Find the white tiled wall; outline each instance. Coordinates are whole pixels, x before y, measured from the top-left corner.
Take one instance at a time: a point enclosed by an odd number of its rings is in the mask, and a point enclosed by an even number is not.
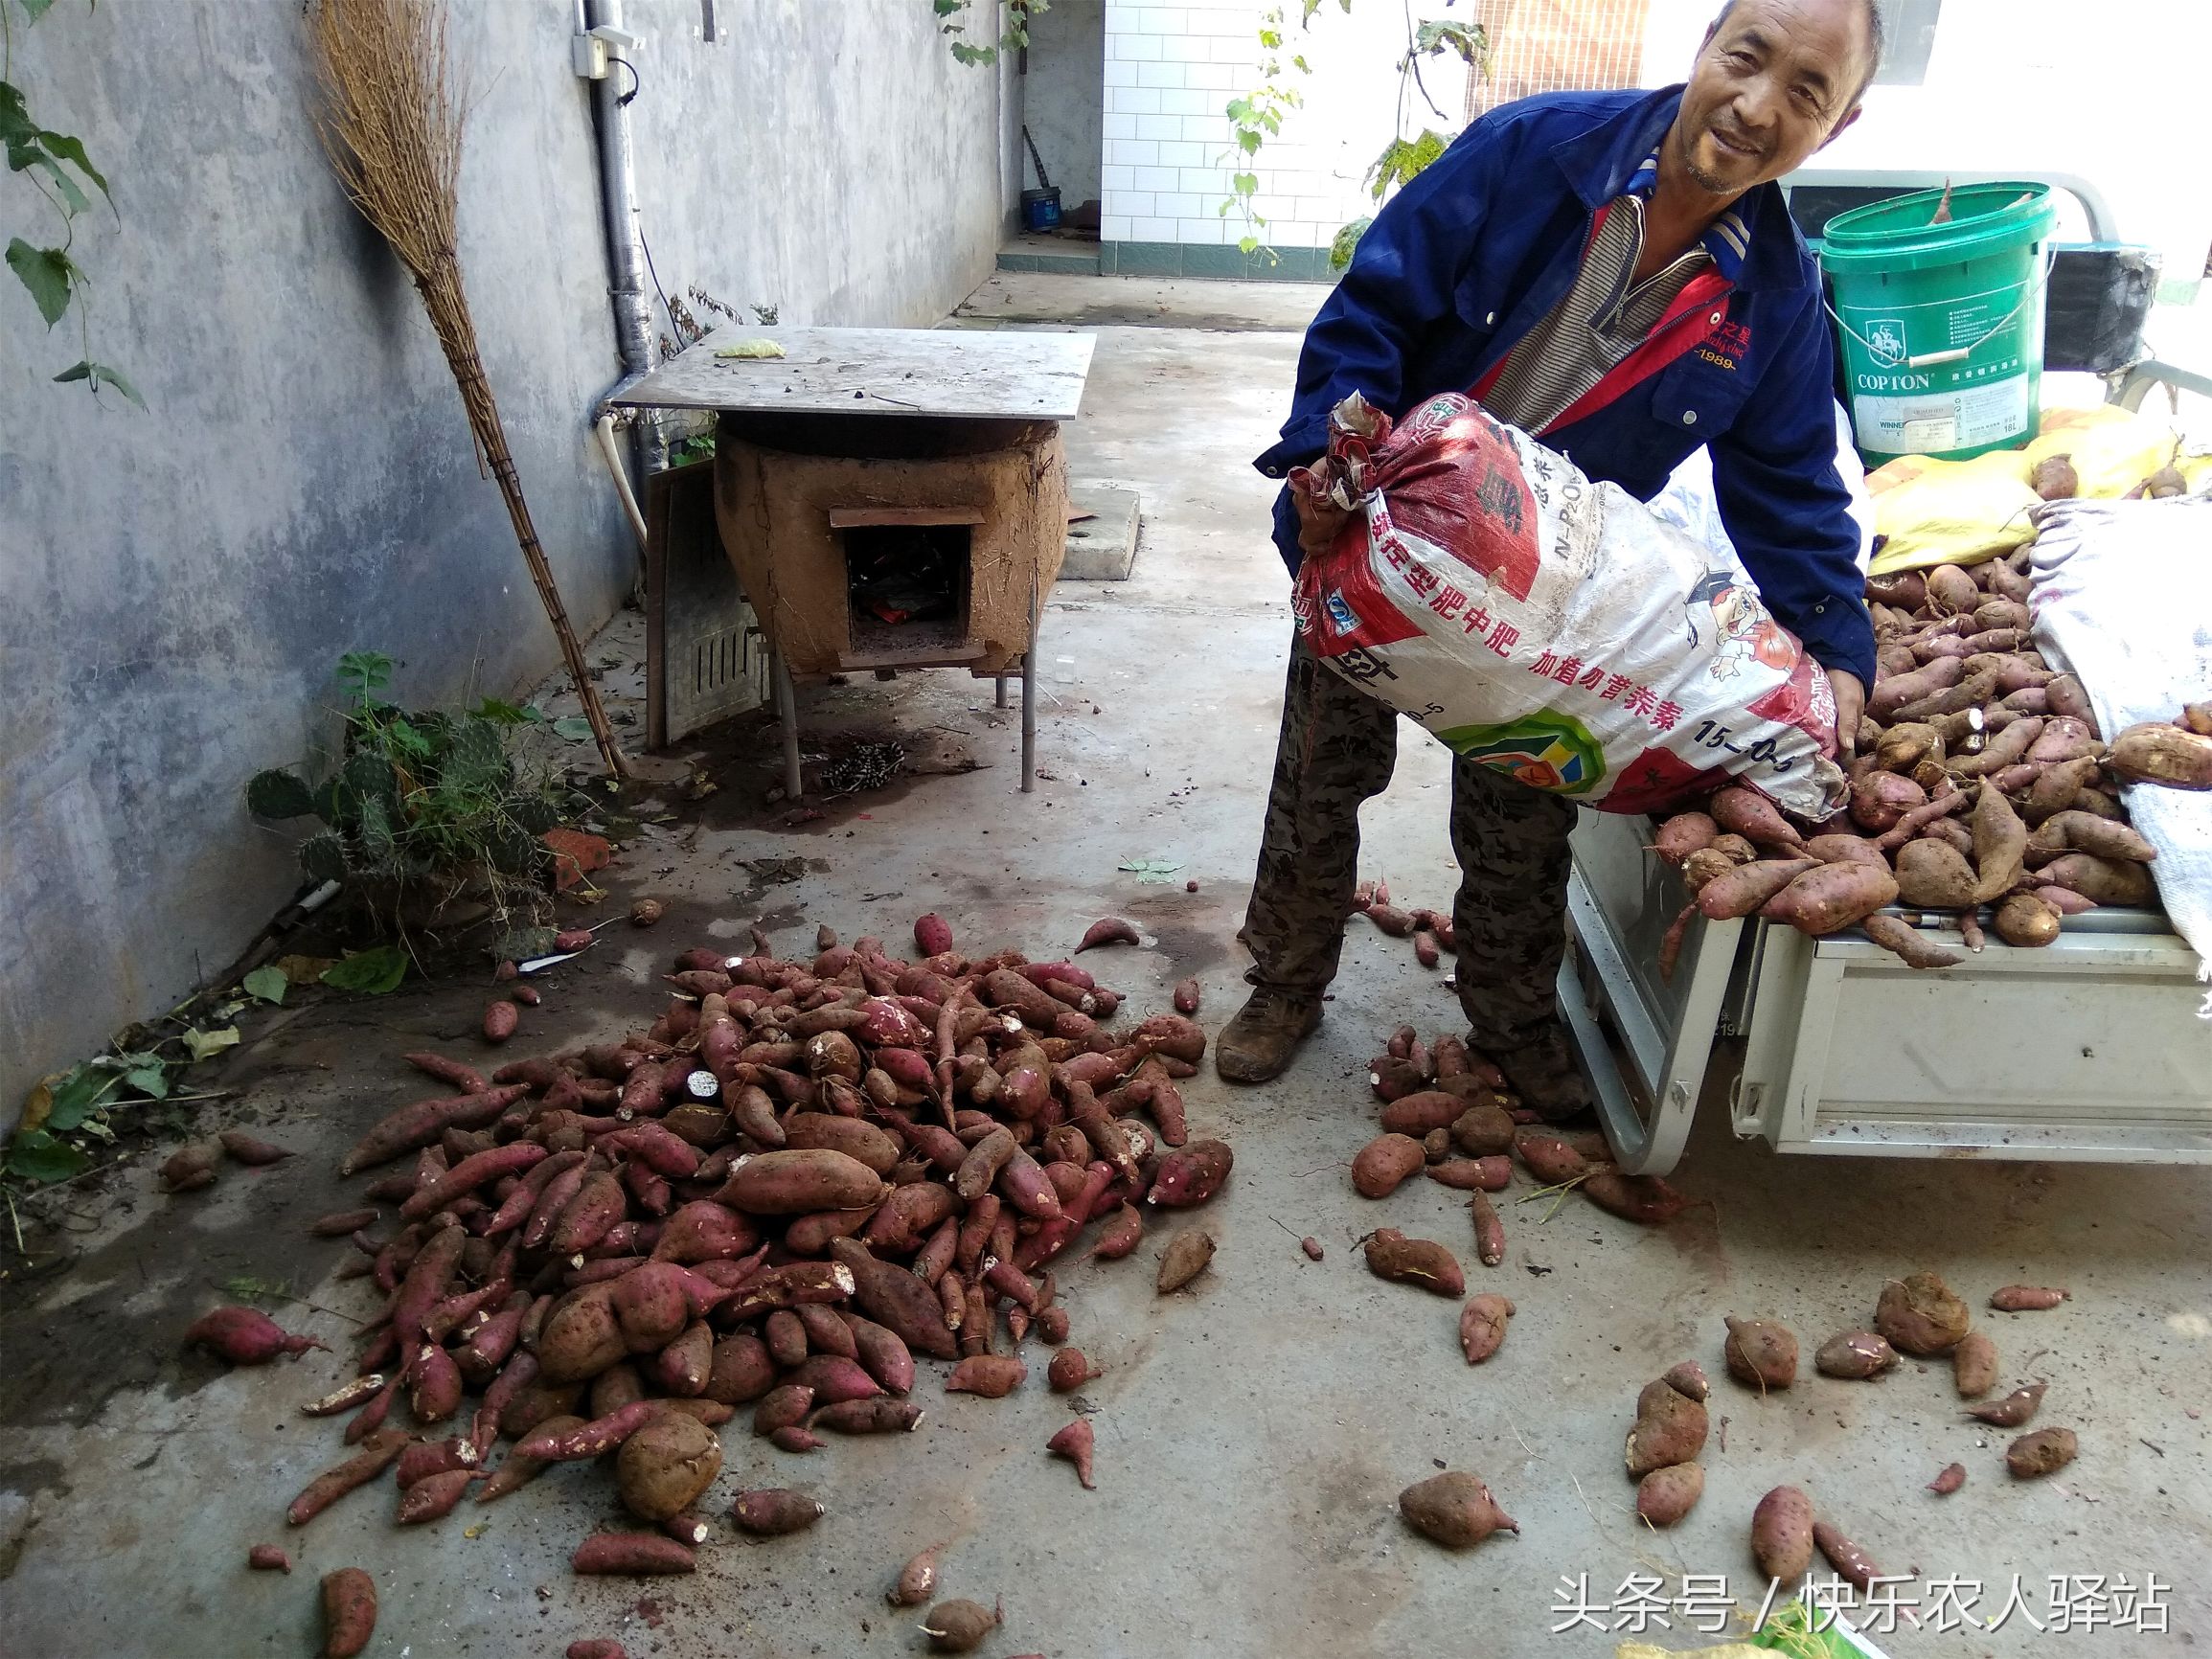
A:
[[[1229,198],[1234,138],[1224,106],[1258,84],[1262,50],[1257,37],[1266,0],[1187,0],[1172,5],[1106,0],[1102,168],[1102,239],[1235,244],[1246,230],[1240,210],[1219,211]],[[1360,177],[1392,135],[1398,86],[1395,60],[1404,48],[1403,11],[1389,0],[1366,0],[1347,14],[1328,6],[1301,32],[1297,0],[1288,0],[1289,24],[1283,57],[1302,51],[1314,73],[1287,77],[1306,100],[1257,156],[1258,212],[1269,221],[1261,236],[1275,247],[1326,247],[1342,224],[1373,210]],[[1465,102],[1465,71],[1455,60],[1428,59],[1423,67],[1429,93],[1452,121],[1441,119],[1410,93],[1409,133],[1426,124],[1450,132]],[[1441,11],[1441,0],[1414,7],[1417,16]]]

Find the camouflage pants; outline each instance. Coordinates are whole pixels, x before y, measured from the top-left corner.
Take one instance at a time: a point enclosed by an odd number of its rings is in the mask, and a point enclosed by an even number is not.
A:
[[[1359,806],[1387,786],[1395,765],[1398,714],[1321,664],[1294,638],[1272,785],[1244,937],[1256,962],[1246,977],[1254,984],[1316,994],[1334,979],[1357,881]],[[1556,978],[1564,952],[1568,843],[1577,809],[1572,803],[1460,758],[1453,764],[1449,832],[1462,876],[1453,909],[1458,995],[1477,1047],[1507,1051],[1529,1041],[1556,1015]]]

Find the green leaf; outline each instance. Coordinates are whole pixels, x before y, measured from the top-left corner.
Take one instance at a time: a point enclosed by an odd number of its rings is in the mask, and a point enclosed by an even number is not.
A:
[[[377,651],[353,650],[340,656],[335,677],[340,690],[352,698],[357,708],[376,706],[381,700],[378,695],[389,684],[394,663],[390,656]]]
[[[54,377],[57,384],[88,379],[94,394],[103,384],[112,386],[143,410],[147,407],[143,397],[123,374],[109,366],[87,360],[81,360]]]
[[[79,1065],[54,1092],[45,1126],[56,1132],[66,1132],[76,1128],[103,1104],[118,1083],[118,1079],[90,1065]]]
[[[53,4],[55,0],[17,0],[29,20],[34,23],[41,18]]]
[[[282,1005],[290,982],[282,969],[272,966],[264,966],[247,973],[241,982],[242,989],[260,1001]]]
[[[1420,54],[1440,55],[1448,50],[1456,54],[1471,67],[1479,68],[1488,49],[1487,32],[1481,25],[1445,18],[1423,21],[1417,28],[1412,44],[1413,51]]]
[[[288,770],[272,768],[255,774],[246,786],[245,797],[249,811],[259,817],[281,820],[309,815],[314,809],[312,792],[304,781]]]
[[[17,1133],[10,1146],[7,1167],[10,1173],[33,1183],[49,1183],[68,1179],[91,1168],[91,1159],[80,1149],[57,1139],[43,1128]]]
[[[501,699],[486,696],[468,713],[475,718],[502,725],[524,724],[542,717],[534,708],[527,705],[519,705]]]
[[[393,718],[386,730],[386,738],[403,755],[416,760],[428,760],[432,755],[431,741],[403,716]]]
[[[58,160],[70,163],[98,187],[105,197],[109,194],[107,184],[103,174],[90,164],[80,138],[41,129],[36,135],[38,141],[48,153]]]
[[[32,295],[50,330],[69,307],[76,268],[63,248],[35,248],[19,237],[11,239],[5,254],[6,262]],[[81,377],[67,372],[56,379]]]
[[[1183,868],[1181,863],[1156,859],[1135,859],[1125,861],[1117,867],[1121,871],[1137,875],[1142,884],[1164,883]]]
[[[589,721],[582,716],[573,716],[555,720],[551,727],[555,735],[569,740],[583,740],[591,739],[594,735]]]
[[[36,124],[30,120],[24,98],[20,90],[7,80],[0,80],[0,141],[11,145],[35,136],[38,130]]]
[[[182,1040],[194,1062],[199,1061],[240,1042],[240,1034],[234,1025],[209,1030],[191,1028],[182,1034]]]
[[[35,165],[52,179],[65,200],[65,216],[71,216],[88,210],[89,201],[75,180],[50,156],[27,148],[25,166]],[[16,148],[11,145],[11,165],[16,170],[23,170],[23,167],[15,164]]]
[[[171,1090],[166,1067],[159,1064],[136,1068],[125,1074],[124,1080],[128,1086],[155,1100],[165,1099]]]
[[[1243,195],[1251,195],[1257,193],[1258,182],[1255,172],[1240,172],[1233,175],[1232,186],[1234,191]]]
[[[221,1287],[225,1295],[238,1302],[273,1304],[290,1299],[292,1292],[288,1282],[238,1274],[225,1280]]]
[[[385,945],[352,954],[322,974],[322,982],[336,989],[374,994],[385,994],[397,989],[404,979],[408,965],[407,953],[396,945]]]
[[[1330,256],[1332,269],[1340,270],[1347,268],[1352,260],[1358,240],[1372,223],[1372,217],[1363,216],[1341,227],[1333,240]]]

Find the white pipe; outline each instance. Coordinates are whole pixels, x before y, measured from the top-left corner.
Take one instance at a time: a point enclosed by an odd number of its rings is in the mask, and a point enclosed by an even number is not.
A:
[[[648,527],[628,478],[615,433],[615,419],[609,414],[603,414],[595,425],[600,445],[620,495],[642,555],[646,552],[648,541]]]
[[[622,90],[626,84],[635,91],[634,71],[617,74],[611,64],[609,75],[592,83],[596,139],[609,271],[609,288],[619,354],[627,375],[644,374],[651,368],[652,312],[645,290],[648,277],[638,218],[631,127]],[[633,430],[640,476],[649,475],[668,465],[657,411],[642,411]],[[590,25],[621,29],[623,16],[621,0],[582,0]]]

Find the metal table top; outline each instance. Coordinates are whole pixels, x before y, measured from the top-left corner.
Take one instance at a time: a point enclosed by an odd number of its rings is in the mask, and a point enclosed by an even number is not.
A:
[[[1013,330],[836,329],[784,326],[750,328],[727,323],[607,400],[617,405],[697,408],[735,412],[827,415],[853,414],[1061,421],[1076,418],[1095,343],[1095,334]],[[754,340],[773,340],[785,350],[781,358],[719,356],[724,349]]]

